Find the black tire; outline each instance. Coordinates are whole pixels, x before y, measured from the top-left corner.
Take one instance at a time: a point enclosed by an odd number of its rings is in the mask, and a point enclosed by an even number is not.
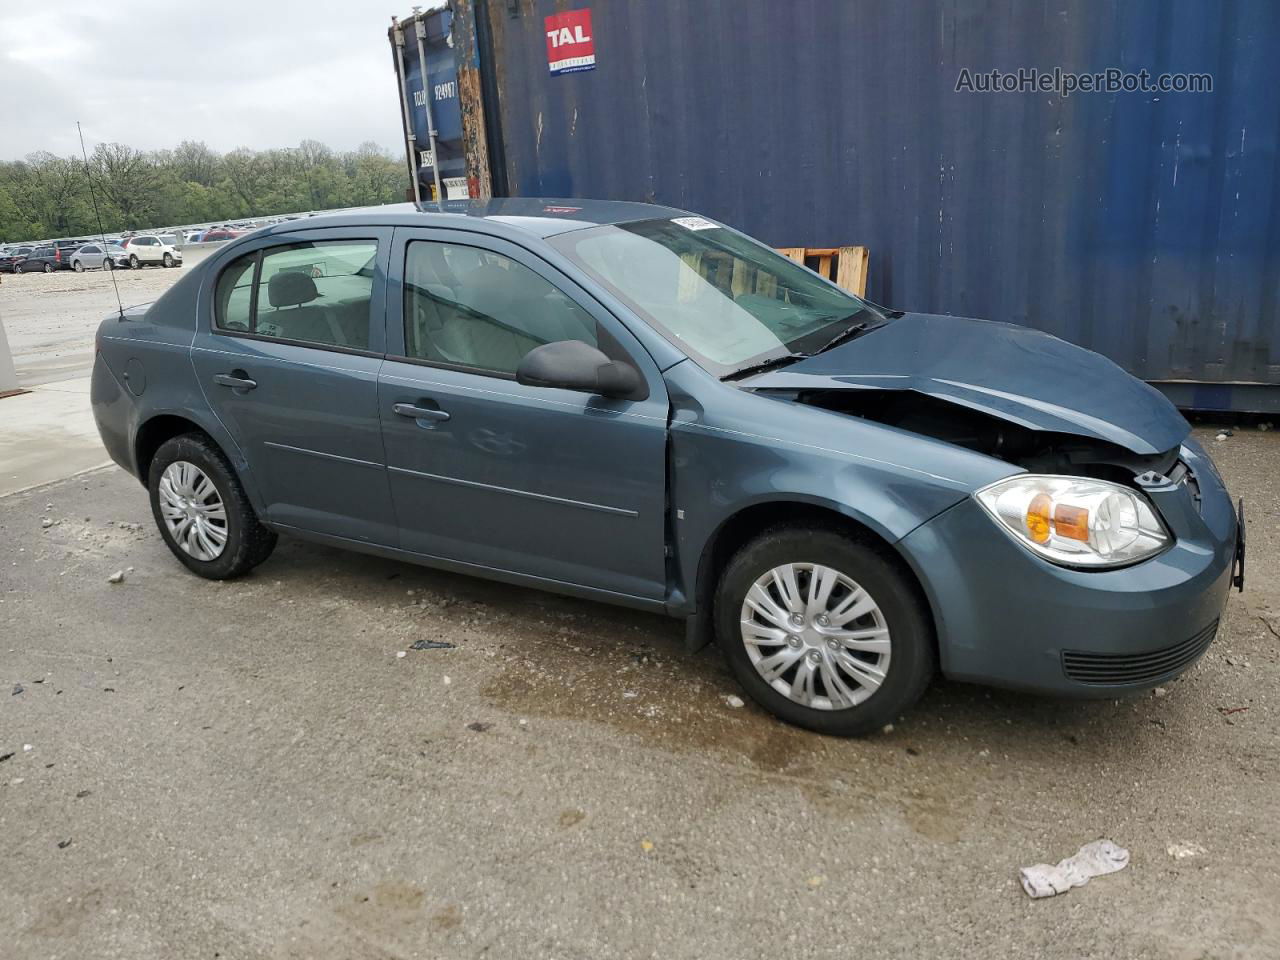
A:
[[[114,269],[114,265],[109,257],[103,259],[103,269],[106,271],[110,271]]]
[[[136,254],[129,256],[129,265],[130,269],[140,269],[140,261]]]
[[[48,274],[54,272],[54,268],[52,264],[46,262],[43,267],[43,271]]]
[[[717,639],[737,679],[752,699],[782,720],[820,733],[853,737],[876,731],[894,721],[922,695],[934,672],[936,659],[933,627],[925,600],[913,579],[887,548],[817,528],[788,526],[769,529],[740,549],[725,568],[716,595],[715,619]],[[740,629],[741,611],[748,589],[769,570],[787,563],[815,563],[836,569],[867,591],[878,605],[889,630],[891,645],[889,665],[882,683],[865,701],[843,709],[820,709],[795,702],[772,687],[759,673],[749,657]]]
[[[153,516],[165,542],[178,560],[199,576],[214,580],[232,579],[243,575],[268,558],[277,542],[277,535],[260,523],[232,466],[220,449],[205,434],[189,433],[165,441],[153,457],[148,474],[148,486]],[[186,461],[200,468],[214,484],[225,506],[227,517],[227,541],[220,555],[212,560],[204,561],[190,555],[175,541],[162,517],[159,496],[159,484],[166,467],[178,460]]]
[[[79,260],[74,260],[73,263],[73,268],[75,272],[82,273],[85,269],[83,263]]]
[[[172,255],[167,252],[164,252],[162,260],[162,267],[169,268],[174,265],[174,261]]]

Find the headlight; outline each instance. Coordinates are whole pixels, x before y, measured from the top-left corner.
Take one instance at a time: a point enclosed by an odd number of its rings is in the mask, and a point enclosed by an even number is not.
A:
[[[1067,566],[1102,567],[1132,563],[1162,551],[1171,538],[1145,496],[1127,487],[1100,480],[1063,476],[1023,475],[996,482],[974,495],[995,520],[1031,550],[1053,562]]]

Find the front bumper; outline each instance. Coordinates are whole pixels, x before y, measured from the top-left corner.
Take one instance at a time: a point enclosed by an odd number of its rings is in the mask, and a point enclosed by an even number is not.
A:
[[[1185,671],[1204,653],[1213,638],[1231,583],[1237,548],[1237,516],[1226,490],[1199,445],[1189,440],[1182,452],[1196,482],[1169,485],[1147,491],[1175,537],[1174,545],[1158,556],[1123,569],[1083,571],[1059,567],[1036,556],[996,526],[975,500],[969,498],[909,534],[899,545],[921,578],[935,615],[943,673],[955,679],[1072,696],[1109,696],[1121,691],[1148,689]]]

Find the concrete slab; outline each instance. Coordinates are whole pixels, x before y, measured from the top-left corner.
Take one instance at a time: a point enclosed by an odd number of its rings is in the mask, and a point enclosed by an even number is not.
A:
[[[34,387],[27,393],[0,399],[0,497],[35,486],[55,481],[110,462],[99,436],[89,405],[89,377],[82,377]]]

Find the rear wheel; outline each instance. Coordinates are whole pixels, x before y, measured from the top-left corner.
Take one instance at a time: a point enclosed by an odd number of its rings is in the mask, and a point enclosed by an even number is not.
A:
[[[46,262],[43,266],[43,271],[46,273],[50,273],[54,272],[54,266],[50,263]]]
[[[129,265],[130,269],[139,269],[140,265],[140,261],[136,254],[131,254],[129,258]]]
[[[169,440],[160,447],[150,464],[148,482],[153,515],[167,546],[186,567],[204,578],[219,580],[241,576],[269,557],[278,536],[259,522],[241,483],[222,451],[206,436],[192,432]]]
[[[932,627],[917,588],[892,557],[878,548],[829,531],[797,527],[781,527],[768,531],[742,548],[725,569],[716,600],[717,637],[738,680],[755,701],[784,720],[825,734],[862,735],[890,723],[919,698],[933,673],[935,659]]]
[[[166,251],[163,255],[162,262],[163,267],[168,268],[172,267],[174,264],[173,256]]]

